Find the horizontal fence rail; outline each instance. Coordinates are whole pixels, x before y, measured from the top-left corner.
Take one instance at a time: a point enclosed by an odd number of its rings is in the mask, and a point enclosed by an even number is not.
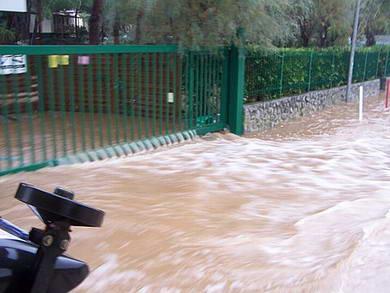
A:
[[[248,48],[246,67],[246,86],[245,90],[246,102],[261,101],[269,100],[285,96],[302,93],[314,90],[329,88],[347,84],[347,80],[349,61],[349,51],[345,50],[297,50],[259,51]],[[360,82],[374,79],[390,75],[390,67],[389,56],[390,48],[387,47],[383,49],[366,49],[358,50],[355,55],[355,59],[353,77],[353,82]]]
[[[127,144],[139,141],[162,138],[189,130],[196,130],[201,133],[206,131],[223,129],[225,125],[221,112],[223,89],[224,53],[206,52],[179,52],[175,46],[0,46],[0,57],[7,62],[15,56],[24,58],[26,70],[19,72],[0,72],[0,175],[16,171],[29,169],[47,165],[56,165],[60,161],[70,157],[80,158],[81,161],[98,159],[122,155],[134,151]]]

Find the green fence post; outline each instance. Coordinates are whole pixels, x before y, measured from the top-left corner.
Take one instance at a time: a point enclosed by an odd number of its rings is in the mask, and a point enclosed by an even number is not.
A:
[[[308,81],[308,86],[307,91],[309,92],[311,89],[312,73],[312,68],[313,56],[314,52],[312,49],[310,56],[309,64]]]
[[[245,53],[243,48],[241,47],[232,46],[230,51],[229,58],[229,80],[230,84],[229,86],[228,105],[228,109],[227,124],[231,132],[235,134],[239,135],[243,134],[244,130],[243,123],[243,108],[244,92],[245,70]]]
[[[379,78],[380,77],[379,74],[380,56],[381,54],[380,55],[381,51],[379,51],[378,53],[377,51],[377,56],[376,69],[375,78]]]
[[[187,60],[188,60],[187,64],[187,68],[188,88],[188,112],[187,110],[188,115],[187,119],[188,123],[187,127],[190,129],[194,128],[193,127],[193,107],[194,97],[193,93],[194,89],[194,70],[193,59],[193,55],[191,51],[188,51],[187,56]]]
[[[283,94],[283,84],[284,72],[284,68],[285,54],[283,50],[282,54],[281,59],[282,57],[281,61],[280,74],[280,81],[279,90],[280,88],[279,94],[280,98]]]
[[[369,52],[367,50],[365,57],[364,67],[363,80],[361,81],[366,81],[367,71],[367,65]]]
[[[387,77],[387,75],[388,63],[390,50],[387,51],[387,52],[385,64],[384,76]]]
[[[330,87],[331,87],[335,86],[333,84],[333,78],[337,75],[334,75],[335,69],[335,52],[332,52],[332,63],[331,67],[332,69],[332,73],[330,77]]]

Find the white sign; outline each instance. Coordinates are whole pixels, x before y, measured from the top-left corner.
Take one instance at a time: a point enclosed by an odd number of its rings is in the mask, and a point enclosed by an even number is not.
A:
[[[0,55],[0,74],[2,75],[15,74],[19,74],[27,72],[27,60],[26,55]]]
[[[168,94],[167,92],[167,97],[168,103],[174,103],[174,93],[170,92]]]
[[[27,12],[27,9],[26,0],[0,0],[0,11],[20,12]]]

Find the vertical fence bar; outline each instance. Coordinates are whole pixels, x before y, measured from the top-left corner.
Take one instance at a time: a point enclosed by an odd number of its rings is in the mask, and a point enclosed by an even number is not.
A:
[[[113,76],[114,106],[114,112],[115,136],[115,140],[116,144],[120,144],[120,140],[119,119],[119,87],[120,85],[119,74],[118,53],[114,53],[113,56]]]
[[[31,78],[30,70],[27,70],[25,74],[24,79],[25,90],[27,98],[28,99],[26,109],[27,107],[28,119],[29,136],[30,152],[30,160],[31,164],[36,162],[35,151],[36,146],[34,130],[33,112],[32,101],[33,103],[32,88]],[[30,63],[34,60],[30,59]],[[28,66],[27,63],[26,66]]]
[[[17,145],[19,157],[19,167],[23,166],[24,164],[23,140],[22,139],[23,132],[21,122],[22,124],[22,118],[21,114],[20,101],[18,101],[19,91],[19,85],[17,80],[18,76],[14,75],[11,75],[11,79],[13,88],[14,104],[14,109],[16,116],[17,121],[16,123],[17,141]]]
[[[216,60],[216,56],[213,55],[211,59],[212,63],[211,72],[211,94],[210,92],[211,97],[212,107],[209,108],[209,114],[215,117],[216,113],[216,104],[217,103],[216,96],[217,96],[216,89],[216,77],[218,68],[217,67]],[[214,104],[215,102],[215,106]]]
[[[159,113],[159,134],[162,135],[163,133],[163,89],[163,75],[164,77],[163,64],[164,59],[162,53],[160,53],[159,56],[158,61],[159,59]]]
[[[208,59],[207,63],[208,63],[207,69],[208,67],[207,76],[207,82],[208,80],[207,87],[207,93],[206,97],[207,101],[206,106],[206,116],[209,117],[210,117],[210,110],[212,103],[212,73],[214,68],[213,67],[213,59],[211,55],[212,54],[208,54]]]
[[[81,117],[81,145],[82,151],[86,152],[86,117],[85,110],[86,112],[85,105],[85,100],[84,79],[84,74],[85,70],[84,69],[84,65],[80,65],[78,68],[78,84],[79,98]]]
[[[135,137],[135,127],[136,123],[135,114],[135,100],[136,102],[135,93],[135,75],[136,77],[135,70],[135,66],[134,55],[130,53],[129,59],[130,57],[130,68],[129,72],[130,76],[131,104],[130,103],[131,111],[131,140],[134,141]]]
[[[109,145],[112,145],[112,137],[111,133],[112,121],[111,97],[111,59],[109,54],[105,54],[105,77],[104,75],[105,83],[105,92],[106,114],[106,125],[107,129],[106,130],[107,142],[105,142]]]
[[[149,86],[150,88],[149,79],[149,73],[150,75],[149,69],[150,65],[149,63],[150,61],[149,54],[145,54],[145,60],[144,58],[145,68],[145,77],[143,81],[144,81],[145,89],[145,115],[144,113],[145,119],[145,134],[148,138],[149,134],[149,122],[150,118],[149,107],[150,98],[149,93]]]
[[[103,111],[104,113],[103,105],[104,107],[103,88],[103,81],[104,83],[103,76],[102,55],[103,54],[97,54],[95,56],[97,64],[97,72],[96,76],[97,82],[97,95],[98,95],[97,99],[98,105],[97,104],[98,110],[97,108],[98,114],[98,129],[99,143],[100,147],[104,147],[104,134],[103,132],[104,126]]]
[[[9,121],[9,109],[8,104],[6,101],[5,104],[1,106],[2,113],[3,119],[1,120],[0,121],[2,121],[3,129],[3,133],[4,137],[3,138],[5,141],[5,149],[6,147],[5,153],[6,157],[4,158],[6,161],[6,165],[9,170],[13,167],[13,161],[11,147],[11,141]],[[4,84],[4,85],[0,87],[0,92],[5,98],[7,100],[9,95],[8,92],[8,88],[9,88],[6,76],[4,75],[0,75],[0,84]]]
[[[95,62],[94,62],[88,65],[88,104],[89,124],[90,148],[95,150],[95,132],[94,121],[95,117],[94,108],[94,77],[93,79],[94,68]]]
[[[68,96],[70,100],[70,119],[71,123],[72,141],[72,148],[73,154],[76,154],[77,150],[76,126],[75,115],[75,100],[76,94],[74,82],[75,74],[74,68],[74,64],[76,61],[76,56],[70,56],[70,61],[68,69],[69,90],[69,94]]]
[[[285,53],[283,50],[281,58],[280,76],[280,82],[279,89],[280,87],[279,94],[281,97],[283,93],[283,81],[284,65]]]
[[[378,78],[379,76],[379,67],[381,59],[380,58],[381,55],[380,52],[377,52],[377,60],[376,65],[375,78]]]
[[[308,86],[307,91],[310,91],[311,89],[312,73],[312,69],[313,57],[314,51],[312,50],[310,54],[309,67],[308,76],[309,74],[308,79]]]
[[[137,122],[138,130],[137,135],[138,133],[138,139],[139,139],[143,136],[142,129],[142,112],[143,108],[142,101],[142,54],[137,54],[137,75],[138,79],[137,92],[137,101],[138,113]]]
[[[364,67],[363,74],[363,80],[361,81],[366,81],[366,77],[367,71],[366,73],[367,69],[367,64],[369,52],[367,50],[365,57]]]
[[[156,110],[157,104],[156,106],[157,82],[157,64],[156,66],[157,58],[157,54],[155,53],[153,53],[152,64],[152,77],[153,93],[152,99],[153,115],[152,120],[153,118],[152,129],[152,135],[155,136],[156,134],[156,129],[157,125],[156,120],[156,114],[157,108]]]
[[[128,56],[126,54],[122,54],[121,57],[121,83],[122,105],[122,125],[123,131],[124,137],[123,135],[124,142],[128,142],[128,89],[127,76],[128,72],[127,63],[126,57]]]
[[[229,87],[230,57],[230,52],[226,47],[223,52],[223,60],[219,62],[219,66],[222,66],[222,74],[220,73],[219,72],[218,83],[221,87],[220,116],[220,121],[227,125],[228,115],[227,116],[228,110],[229,91]]]
[[[175,94],[177,97],[176,101],[177,101],[178,120],[178,131],[182,131],[184,127],[183,124],[182,109],[183,111],[183,92],[182,88],[183,80],[183,55],[178,55],[176,52],[175,57],[175,66],[176,70],[175,77],[176,81],[175,82],[175,89],[176,93]]]
[[[204,116],[206,120],[205,121],[206,123],[207,117],[206,119],[207,111],[207,100],[208,82],[207,76],[208,66],[208,56],[206,52],[203,57],[204,62],[203,73],[203,112],[203,116]]]
[[[198,127],[198,119],[200,115],[200,110],[199,106],[200,102],[200,65],[199,54],[196,53],[194,57],[195,57],[195,75],[194,84],[195,92],[194,90],[195,108],[195,127]]]
[[[189,102],[189,57],[187,52],[185,52],[182,56],[182,60],[183,60],[181,64],[182,70],[180,77],[181,75],[181,81],[183,86],[182,99],[181,104],[184,105],[183,120],[183,127],[184,129],[189,128],[189,110],[188,106]]]
[[[173,129],[173,133],[177,132],[176,131],[176,115],[178,108],[178,103],[179,99],[177,96],[177,81],[176,77],[177,71],[177,67],[176,69],[177,64],[176,59],[177,55],[175,54],[172,55],[173,61],[173,73],[172,71],[173,79],[173,85],[172,90],[174,99],[173,102],[173,117],[172,121]]]
[[[199,98],[200,102],[199,109],[199,115],[200,117],[204,116],[204,110],[205,98],[204,94],[205,88],[205,79],[204,74],[205,70],[204,65],[204,55],[202,52],[199,57],[200,61],[200,70],[199,75],[200,73],[199,84]]]
[[[58,87],[60,99],[60,107],[61,119],[60,123],[61,123],[62,144],[62,155],[65,157],[67,154],[67,136],[65,123],[66,123],[65,101],[65,96],[64,89],[65,91],[64,84],[64,70],[63,65],[60,65],[58,69],[58,73],[57,77],[58,77],[57,81],[59,86]],[[64,57],[59,57],[62,58]]]
[[[36,56],[37,59],[35,63],[36,70],[37,74],[38,92],[39,101],[38,102],[39,119],[39,123],[41,142],[41,161],[47,161],[46,136],[45,103],[45,91],[44,82],[43,67],[42,56]]]
[[[335,68],[335,52],[333,52],[332,55],[332,75],[334,74]],[[330,86],[333,87],[334,83],[333,82],[333,76],[331,76]]]
[[[165,73],[166,81],[165,79],[166,85],[166,89],[163,96],[165,100],[166,109],[165,114],[166,119],[165,124],[166,122],[165,129],[165,133],[166,135],[169,134],[169,126],[170,118],[169,120],[170,110],[169,100],[167,97],[168,92],[170,92],[170,55],[171,54],[167,53],[166,58],[166,68]]]
[[[209,87],[208,89],[209,82],[208,78],[209,64],[209,58],[208,60],[209,55],[206,53],[204,56],[204,88],[203,92],[204,98],[204,103],[203,107],[204,115],[207,121],[207,111],[208,97],[208,93]],[[206,123],[208,122],[206,121],[205,121]]]
[[[386,56],[385,65],[384,76],[387,77],[388,71],[388,66],[389,56],[390,50],[388,50]]]
[[[194,76],[193,59],[193,55],[191,51],[188,51],[187,55],[188,63],[187,67],[188,81],[188,98],[187,96],[188,102],[187,118],[188,124],[187,128],[192,129],[193,127],[193,98],[194,98],[193,94],[194,86]]]

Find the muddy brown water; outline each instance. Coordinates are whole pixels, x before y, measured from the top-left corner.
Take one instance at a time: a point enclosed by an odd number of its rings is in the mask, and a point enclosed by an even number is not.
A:
[[[0,177],[1,202],[0,207],[1,215],[26,229],[39,223],[27,208],[12,198],[19,181],[26,181],[48,189],[60,185],[76,191],[79,200],[102,209],[107,213],[103,229],[75,228],[69,253],[88,262],[92,273],[75,292],[388,292],[390,285],[390,119],[390,111],[384,111],[381,100],[373,99],[366,106],[365,120],[358,123],[356,107],[341,105],[262,133],[244,137],[216,134],[173,148],[164,148],[157,152],[92,163],[44,169],[36,172]]]

